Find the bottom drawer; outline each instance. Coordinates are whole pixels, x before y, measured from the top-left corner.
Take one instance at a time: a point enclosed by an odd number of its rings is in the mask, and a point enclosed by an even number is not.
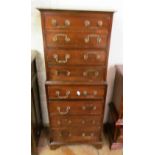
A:
[[[51,130],[51,137],[53,141],[62,142],[82,142],[99,141],[101,136],[100,137],[101,133],[101,130],[99,130],[91,128],[86,128],[84,129],[73,129],[75,130],[67,129],[64,130],[64,129]]]

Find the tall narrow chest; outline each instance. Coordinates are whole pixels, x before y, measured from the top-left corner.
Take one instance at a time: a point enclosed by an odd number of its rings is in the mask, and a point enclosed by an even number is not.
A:
[[[45,84],[46,88],[46,92],[50,125],[50,142],[51,146],[57,146],[67,144],[75,144],[82,143],[98,145],[98,144],[102,144],[103,120],[107,87],[106,80],[108,58],[110,43],[110,39],[112,24],[113,12],[95,11],[80,11],[62,10],[40,9],[41,15],[45,59],[47,83]]]

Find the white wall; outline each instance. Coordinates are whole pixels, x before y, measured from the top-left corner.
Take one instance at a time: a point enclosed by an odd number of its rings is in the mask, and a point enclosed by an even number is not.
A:
[[[77,9],[82,10],[80,9],[87,10],[114,10],[116,11],[114,15],[113,21],[113,25],[111,39],[110,53],[109,55],[108,72],[107,76],[108,88],[106,101],[106,105],[104,121],[105,122],[107,118],[108,107],[107,105],[111,100],[113,85],[114,78],[115,72],[114,65],[123,63],[122,38],[122,0],[32,0],[32,30],[31,35],[32,33],[31,45],[32,49],[34,49],[40,52],[40,56],[38,60],[39,61],[41,65],[39,65],[39,76],[41,95],[42,108],[43,112],[43,118],[44,124],[48,124],[48,119],[46,101],[44,83],[46,78],[45,77],[45,69],[44,62],[43,47],[42,34],[41,27],[40,14],[38,10],[35,8],[42,7],[52,8],[65,9]]]

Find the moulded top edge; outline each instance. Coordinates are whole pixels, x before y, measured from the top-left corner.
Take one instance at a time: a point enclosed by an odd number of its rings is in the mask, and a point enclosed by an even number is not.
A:
[[[95,10],[91,9],[80,9],[82,10],[78,9],[58,9],[54,8],[56,9],[50,8],[36,8],[40,11],[72,11],[76,12],[74,11],[81,12],[94,12],[98,13],[102,12],[106,12],[109,13],[107,12],[112,13],[118,12],[116,10],[110,9],[104,9],[100,10],[102,9],[99,10],[95,9],[97,10],[93,9]]]

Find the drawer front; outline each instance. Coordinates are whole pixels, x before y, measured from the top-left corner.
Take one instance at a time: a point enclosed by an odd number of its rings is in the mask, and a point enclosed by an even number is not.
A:
[[[47,66],[49,67],[53,65],[101,65],[106,66],[107,57],[107,53],[106,50],[73,50],[51,50],[47,49],[46,52]]]
[[[106,48],[108,43],[108,33],[106,31],[101,33],[94,33],[92,30],[92,33],[86,32],[81,33],[77,32],[63,32],[57,31],[59,32],[53,31],[54,32],[48,31],[45,35],[46,45],[47,47],[58,48]]]
[[[69,116],[52,116],[51,114],[50,119],[51,127],[54,128],[74,128],[78,127],[85,128],[85,126],[89,127],[88,126],[92,127],[90,126],[95,126],[100,128],[102,124],[102,117],[100,116],[79,116],[81,117],[77,116],[72,115],[74,116],[67,115]]]
[[[53,101],[49,102],[48,106],[49,110],[49,114],[51,118],[53,114],[54,115],[63,116],[72,115],[101,115],[103,111],[104,103],[104,101],[102,100],[92,101],[88,100],[90,101],[82,100],[84,101],[78,101],[74,100],[76,101]]]
[[[68,67],[58,66],[55,66],[48,68],[47,73],[47,80],[64,81],[81,81],[86,82],[98,81],[102,81],[106,79],[106,68],[104,67]]]
[[[47,89],[47,93],[48,97],[49,100],[56,99],[103,99],[105,97],[106,93],[106,87],[107,89],[106,85],[85,85],[87,86],[83,85],[46,85]]]
[[[71,142],[82,142],[89,141],[100,140],[100,138],[101,130],[96,129],[92,128],[90,128],[84,127],[86,128],[82,129],[81,128],[76,130],[76,129],[73,130],[69,129],[65,129],[51,130],[51,136],[54,141]]]
[[[55,29],[76,29],[80,28],[88,30],[91,29],[100,29],[107,28],[111,25],[110,24],[112,18],[112,14],[110,13],[98,14],[100,13],[95,14],[95,13],[88,14],[84,13],[72,13],[58,12],[60,13],[55,12],[45,13],[45,28],[46,30]]]

